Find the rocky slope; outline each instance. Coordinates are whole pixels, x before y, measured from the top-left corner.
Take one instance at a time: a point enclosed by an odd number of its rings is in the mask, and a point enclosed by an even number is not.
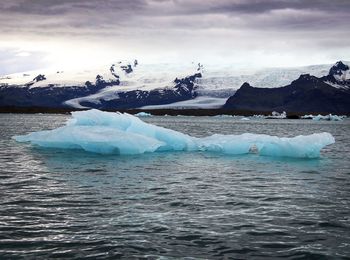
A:
[[[231,66],[205,66],[193,63],[185,65],[167,64],[139,64],[136,59],[134,62],[121,61],[106,67],[72,71],[57,70],[53,71],[37,71],[0,76],[0,107],[92,108],[105,109],[150,108],[156,109],[173,108],[204,108],[208,109],[224,107],[230,109],[260,110],[321,111],[331,112],[347,110],[346,97],[349,87],[349,67],[340,61],[329,70],[330,65],[317,65],[295,68],[271,68],[255,71],[251,68],[240,71]],[[249,84],[245,84],[235,93],[245,80],[260,88],[253,88]],[[298,76],[309,72],[316,76],[306,75]],[[282,89],[281,86],[293,82]],[[300,78],[292,82],[296,77]]]
[[[347,65],[340,61],[331,67],[327,76],[317,77],[307,74],[302,75],[296,80],[292,81],[292,83],[284,87],[276,88],[256,88],[249,85],[249,83],[244,83],[236,93],[228,99],[223,107],[226,109],[249,110],[254,111],[271,111],[304,112],[348,113],[350,112],[350,71]]]
[[[62,107],[87,108],[112,109],[119,108],[133,108],[148,105],[159,105],[177,102],[195,98],[196,96],[195,87],[195,80],[202,77],[200,67],[177,74],[170,73],[162,78],[154,79],[154,75],[157,71],[150,72],[150,71],[134,73],[138,64],[136,60],[133,65],[120,62],[111,66],[107,72],[98,74],[91,80],[94,71],[90,72],[70,74],[62,71],[57,71],[57,73],[47,75],[42,73],[37,75],[30,81],[28,78],[30,74],[16,75],[12,76],[2,77],[0,81],[0,106],[35,107],[53,107],[57,108]]]

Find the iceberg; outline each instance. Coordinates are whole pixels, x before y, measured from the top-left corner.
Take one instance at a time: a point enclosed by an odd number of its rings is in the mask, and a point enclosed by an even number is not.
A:
[[[222,114],[220,115],[216,115],[213,117],[224,118],[230,118],[234,116],[232,115]]]
[[[140,112],[136,114],[135,115],[135,116],[140,117],[151,117],[152,115],[152,114],[145,112]]]
[[[271,115],[264,118],[269,119],[286,119],[287,117],[287,115],[285,111],[284,111],[281,113],[274,111],[273,111]]]
[[[334,137],[330,134],[325,132],[304,136],[300,135],[292,138],[247,133],[239,135],[223,135],[215,134],[211,136],[200,138],[194,137],[169,129],[147,123],[136,117],[126,113],[112,112],[105,112],[93,109],[86,111],[72,112],[72,118],[67,121],[66,125],[52,130],[41,131],[12,137],[19,142],[26,142],[43,147],[70,149],[81,149],[90,152],[105,154],[114,154],[127,155],[166,151],[204,151],[235,155],[254,153],[265,156],[273,156],[303,158],[316,158],[320,156],[320,150],[324,147],[335,142]]]
[[[309,115],[307,115],[301,116],[301,119],[311,119],[315,121],[319,121],[323,120],[328,121],[343,121],[344,118],[346,118],[346,116],[341,116],[329,114],[324,116],[319,114],[320,115],[315,116],[311,114]]]
[[[341,116],[333,115],[331,114],[323,116],[319,114],[319,115],[312,117],[313,120],[316,121],[324,120],[329,121],[342,121],[343,119],[343,117]]]

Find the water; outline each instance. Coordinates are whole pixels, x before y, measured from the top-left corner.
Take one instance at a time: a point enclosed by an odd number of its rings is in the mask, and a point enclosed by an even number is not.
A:
[[[328,131],[336,138],[336,143],[323,150],[320,159],[309,160],[260,157],[256,155],[234,156],[225,156],[213,153],[158,153],[134,156],[102,156],[84,152],[34,148],[11,140],[11,136],[39,130],[55,128],[63,124],[69,116],[65,115],[21,115],[0,114],[0,259],[20,257],[27,258],[126,258],[167,259],[183,257],[212,259],[237,258],[243,259],[288,257],[293,258],[341,258],[350,256],[350,120],[339,122],[320,122],[296,120],[268,120],[240,121],[232,118],[186,117],[156,117],[143,119],[148,122],[197,136],[206,136],[214,133],[237,134],[248,132],[290,136]]]

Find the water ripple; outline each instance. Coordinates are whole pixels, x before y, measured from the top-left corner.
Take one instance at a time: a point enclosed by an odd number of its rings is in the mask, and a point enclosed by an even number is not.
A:
[[[147,118],[149,122],[198,136],[205,136],[209,133],[236,134],[244,132],[251,132],[271,134],[291,136],[316,132],[330,132],[337,140],[336,144],[324,150],[320,160],[307,160],[279,159],[250,156],[223,156],[205,153],[163,153],[138,156],[101,156],[82,152],[34,148],[13,142],[9,137],[29,131],[54,128],[62,124],[68,117],[60,115],[0,115],[0,259],[22,258],[35,259],[42,258],[77,259],[81,258],[102,259],[179,259],[255,259],[266,258],[317,259],[344,258],[350,256],[350,177],[350,140],[349,121],[331,124],[308,121],[260,121],[245,123],[237,122],[233,119],[168,117]]]

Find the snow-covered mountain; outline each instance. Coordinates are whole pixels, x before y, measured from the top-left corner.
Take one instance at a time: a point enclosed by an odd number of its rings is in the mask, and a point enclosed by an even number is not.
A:
[[[153,108],[180,107],[216,108],[222,106],[228,98],[236,92],[244,82],[249,82],[256,87],[272,88],[287,85],[302,74],[310,74],[318,77],[327,76],[326,83],[337,88],[345,88],[349,79],[349,67],[339,61],[329,73],[330,64],[291,68],[271,68],[259,70],[250,69],[238,70],[233,66],[213,66],[196,63],[179,65],[171,64],[142,64],[136,60],[132,62],[122,61],[100,68],[84,69],[78,71],[54,70],[31,71],[22,73],[0,76],[0,106],[45,106],[58,107],[65,106],[79,108],[89,107],[102,108],[124,108],[149,106]]]
[[[342,61],[338,61],[335,65],[333,65],[329,71],[329,74],[323,78],[324,82],[333,87],[341,89],[350,89],[350,70],[348,65],[343,63]]]
[[[80,87],[85,87],[87,82],[93,83],[98,79],[110,83],[120,80],[119,89],[128,90],[133,90],[138,89],[147,90],[166,87],[168,85],[177,77],[179,78],[187,76],[197,71],[198,65],[191,64],[187,66],[180,67],[169,64],[161,64],[139,65],[137,59],[135,61],[131,63],[127,61],[120,61],[113,64],[101,67],[79,70],[67,71],[62,69],[58,70],[48,70],[32,71],[1,76],[0,77],[0,84],[4,85],[5,84],[13,86],[24,87],[29,86],[30,88],[45,87],[51,85],[57,87],[65,87],[69,86]]]
[[[195,98],[194,84],[196,79],[202,77],[200,64],[178,67],[159,65],[147,65],[139,66],[137,59],[133,63],[125,62],[118,62],[104,68],[97,68],[88,70],[76,71],[67,71],[61,70],[53,71],[39,71],[13,74],[4,76],[0,78],[0,106],[30,106],[53,107],[67,107],[84,108],[89,107],[109,109],[116,108],[130,108],[149,105],[167,104]]]
[[[302,74],[309,74],[320,77],[328,74],[329,69],[333,64],[323,64],[321,65],[315,65],[299,67],[276,68],[254,69],[243,69],[237,70],[234,66],[217,67],[208,67],[206,66],[203,74],[203,78],[199,79],[197,83],[200,92],[211,91],[219,92],[228,89],[232,89],[237,90],[244,82],[248,82],[257,87],[271,88],[285,86]]]
[[[349,66],[340,61],[330,68],[328,75],[322,77],[318,77],[308,74],[303,74],[286,86],[278,88],[261,88],[253,87],[248,83],[244,83],[236,93],[228,99],[224,106],[227,109],[258,111],[279,111],[296,112],[300,113],[304,112],[315,113],[319,112],[328,113],[350,113],[350,91]]]

